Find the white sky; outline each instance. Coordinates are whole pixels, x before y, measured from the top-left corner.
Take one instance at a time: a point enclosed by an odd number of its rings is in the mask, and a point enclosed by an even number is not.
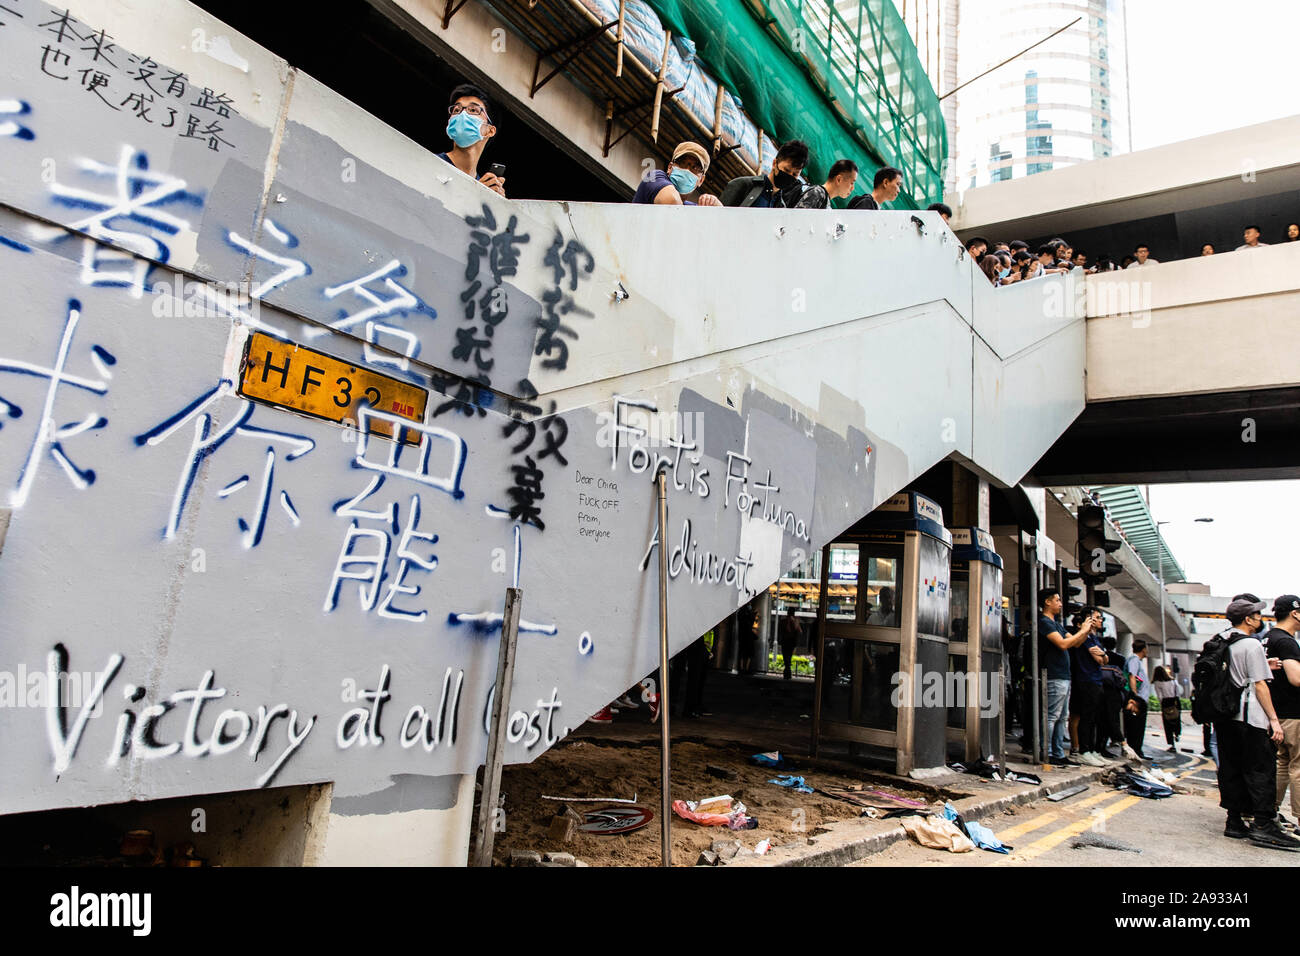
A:
[[[1134,150],[1138,150],[1300,113],[1300,1],[1286,0],[1127,0],[1130,95]]]
[[[1128,0],[1131,111],[1134,149],[1142,149],[1300,113],[1300,0]],[[1268,599],[1283,593],[1300,593],[1300,561],[1290,541],[1300,542],[1300,481],[1151,485],[1149,502],[1155,519],[1176,521],[1161,530],[1188,578],[1210,584],[1215,596],[1250,591]],[[1196,517],[1213,517],[1213,524],[1192,523]]]

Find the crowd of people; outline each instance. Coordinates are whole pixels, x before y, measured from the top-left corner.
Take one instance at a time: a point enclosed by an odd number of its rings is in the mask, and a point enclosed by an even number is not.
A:
[[[992,242],[976,235],[966,242],[967,250],[994,286],[1006,285],[1046,275],[1064,274],[1076,268],[1086,274],[1159,266],[1159,261],[1150,256],[1150,247],[1145,243],[1140,243],[1117,263],[1108,252],[1091,259],[1086,251],[1073,249],[1063,238],[1054,238],[1040,245],[1032,253],[1028,244],[1022,240]],[[1259,241],[1262,233],[1258,226],[1248,224],[1243,231],[1243,243],[1235,251],[1261,248],[1269,244]],[[1300,224],[1292,223],[1286,227],[1283,241],[1290,242],[1300,241]],[[1212,243],[1204,243],[1200,256],[1214,255],[1216,251]]]
[[[636,204],[808,209],[829,209],[832,200],[849,198],[856,187],[860,169],[852,159],[838,159],[833,163],[823,184],[807,184],[801,176],[811,157],[808,145],[799,139],[783,143],[766,172],[731,179],[718,196],[701,191],[712,159],[709,151],[698,143],[686,141],[678,143],[665,170],[651,169],[640,182],[632,200]],[[1087,274],[1159,265],[1145,242],[1117,261],[1109,252],[1091,258],[1085,250],[1074,250],[1066,240],[1056,237],[1034,248],[1021,239],[993,242],[978,236],[966,241],[966,249],[993,286],[1002,286],[1077,269]],[[478,170],[486,145],[498,132],[490,119],[490,105],[486,92],[464,83],[451,92],[447,133],[454,147],[438,156],[505,197],[504,167],[494,166],[480,176]],[[877,210],[898,197],[904,185],[903,172],[885,165],[873,175],[871,190],[848,201],[849,210]],[[1243,242],[1236,251],[1264,247],[1259,227],[1251,224],[1244,229]],[[953,214],[951,208],[940,201],[927,207],[948,222]],[[1283,241],[1300,241],[1300,224],[1289,223]],[[1201,256],[1216,254],[1212,243],[1202,244]]]
[[[1300,719],[1300,595],[1282,595],[1273,604],[1274,625],[1267,629],[1264,618],[1266,603],[1251,593],[1236,594],[1225,613],[1231,627],[1221,638],[1224,643],[1222,678],[1230,703],[1218,711],[1202,708],[1213,719],[1204,726],[1204,754],[1216,759],[1221,806],[1227,811],[1225,837],[1243,839],[1271,848],[1300,850]],[[1051,764],[1105,766],[1110,759],[1148,760],[1145,748],[1148,705],[1153,696],[1159,701],[1165,738],[1171,752],[1176,752],[1183,731],[1181,688],[1165,666],[1158,666],[1148,678],[1146,642],[1135,639],[1127,659],[1116,653],[1116,639],[1102,636],[1103,617],[1095,607],[1084,607],[1064,625],[1060,592],[1049,588],[1041,592],[1038,629],[1040,665],[1046,672],[1047,723],[1044,729]],[[1207,666],[1192,693],[1207,693],[1216,670]],[[1289,788],[1291,820],[1279,811]]]

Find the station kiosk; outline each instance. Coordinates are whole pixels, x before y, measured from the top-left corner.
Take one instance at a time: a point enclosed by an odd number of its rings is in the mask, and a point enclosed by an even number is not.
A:
[[[992,536],[981,528],[951,528],[953,547],[951,569],[951,622],[948,669],[950,676],[947,737],[952,755],[963,761],[974,761],[984,756],[1000,753],[1003,732],[1002,558],[996,553]]]
[[[941,700],[923,700],[921,677],[926,674],[946,675],[949,663],[949,594],[951,534],[944,528],[942,510],[935,502],[914,492],[903,492],[891,498],[822,551],[812,748],[815,755],[822,741],[839,740],[892,752],[897,773],[944,765],[946,712]],[[853,602],[832,599],[832,587],[855,594]]]

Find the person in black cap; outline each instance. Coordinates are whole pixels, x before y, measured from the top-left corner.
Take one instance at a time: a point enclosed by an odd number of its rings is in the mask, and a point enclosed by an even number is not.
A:
[[[1228,671],[1234,685],[1243,689],[1240,707],[1232,718],[1214,722],[1219,752],[1218,777],[1221,805],[1227,812],[1224,836],[1237,839],[1248,838],[1257,845],[1284,850],[1300,850],[1300,840],[1282,831],[1275,812],[1276,745],[1284,736],[1269,693],[1270,666],[1258,636],[1264,625],[1262,613],[1266,605],[1249,594],[1236,597],[1228,606],[1225,613],[1232,626],[1229,632]],[[1253,825],[1245,825],[1244,815],[1253,815]]]
[[[1265,635],[1265,649],[1273,675],[1270,687],[1273,703],[1282,728],[1283,739],[1278,745],[1276,785],[1276,798],[1279,810],[1288,787],[1291,793],[1290,808],[1293,820],[1289,824],[1300,822],[1300,647],[1296,636],[1300,629],[1300,596],[1286,593],[1274,601],[1275,626]]]

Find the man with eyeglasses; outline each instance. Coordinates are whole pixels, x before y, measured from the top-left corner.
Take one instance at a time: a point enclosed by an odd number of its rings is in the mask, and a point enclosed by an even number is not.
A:
[[[451,90],[447,134],[453,144],[453,149],[436,155],[504,197],[504,177],[488,172],[478,176],[478,165],[487,143],[497,132],[489,117],[489,99],[482,90],[470,84],[462,84]]]

